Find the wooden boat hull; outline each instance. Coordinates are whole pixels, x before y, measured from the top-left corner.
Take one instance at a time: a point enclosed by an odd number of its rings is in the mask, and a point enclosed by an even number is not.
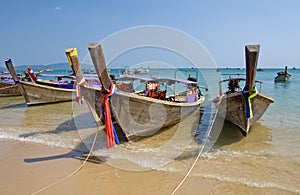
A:
[[[99,124],[101,123],[102,117],[102,104],[101,106],[102,93],[100,92],[101,88],[96,87],[92,86],[80,86],[81,93],[83,97],[84,101],[84,103],[87,103],[90,110],[96,123]]]
[[[75,99],[75,95],[73,98],[73,92],[77,92],[75,90],[71,89],[64,89],[41,85],[35,83],[29,82],[25,82],[22,81],[16,85],[19,85],[23,90],[23,95],[28,106],[29,105],[46,104],[53,103],[69,101],[71,101]]]
[[[272,98],[261,93],[258,93],[255,97],[251,99],[251,102],[253,117],[250,119],[246,117],[246,101],[244,97],[241,92],[234,92],[236,93],[224,94],[214,100],[214,102],[219,108],[221,113],[225,113],[225,119],[239,127],[243,135],[246,136],[248,133],[251,125],[261,118],[261,117],[265,112],[270,104],[274,102]]]
[[[278,82],[285,82],[289,81],[290,77],[291,76],[285,75],[279,75],[275,77],[275,81]]]
[[[199,110],[202,102],[204,101],[203,95],[198,101],[191,103],[187,103],[169,102],[164,100],[160,100],[152,98],[140,96],[136,94],[123,92],[119,92],[114,96],[110,100],[114,116],[120,126],[125,134],[128,140],[132,140],[140,137],[149,136],[154,134],[163,128],[167,126],[175,124],[179,122],[184,118],[190,115],[194,112]]]
[[[21,94],[17,85],[10,83],[4,82],[0,82],[0,96],[20,96]]]
[[[193,103],[185,103],[169,102],[152,98],[140,96],[140,95],[118,91],[115,95],[111,97],[110,102],[111,107],[114,119],[116,120],[128,140],[135,140],[140,137],[149,136],[154,134],[164,127],[177,123],[184,118],[199,110],[201,105],[204,100],[203,96],[197,101]],[[86,103],[87,103],[94,118],[97,123],[101,123],[102,113],[101,103],[102,95],[99,88],[88,86],[81,86],[82,94]]]

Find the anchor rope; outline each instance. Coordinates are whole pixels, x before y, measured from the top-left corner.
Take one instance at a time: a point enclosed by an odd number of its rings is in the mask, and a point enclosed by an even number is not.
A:
[[[186,174],[181,181],[172,192],[171,195],[174,195],[177,191],[182,185],[186,180],[195,166],[201,155],[207,142],[205,142],[205,143],[199,150],[199,152],[197,156],[192,165]],[[207,138],[210,134],[212,130],[212,128],[217,116],[218,108],[217,109],[213,119],[208,132],[205,137]]]

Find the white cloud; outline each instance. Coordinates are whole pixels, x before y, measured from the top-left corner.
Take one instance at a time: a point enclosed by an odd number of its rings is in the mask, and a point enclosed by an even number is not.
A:
[[[56,11],[60,11],[61,9],[62,8],[58,6],[56,7],[55,8]]]

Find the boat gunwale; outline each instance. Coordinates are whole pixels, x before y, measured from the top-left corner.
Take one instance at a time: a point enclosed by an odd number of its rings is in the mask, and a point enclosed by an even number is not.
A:
[[[36,87],[49,89],[52,90],[64,91],[69,92],[74,92],[76,91],[75,88],[73,89],[62,88],[54,87],[46,85],[39,84],[37,83],[22,81],[20,81],[19,84],[24,85],[22,84],[27,85],[28,85]]]
[[[117,95],[125,96],[129,98],[135,98],[146,101],[150,102],[155,103],[163,104],[173,106],[184,106],[188,107],[189,106],[193,106],[202,104],[205,100],[205,98],[203,95],[196,101],[191,103],[185,102],[178,102],[162,100],[154,98],[142,96],[137,94],[138,93],[130,93],[118,90],[117,93]],[[87,89],[96,90],[100,92],[101,92],[101,87],[99,87],[91,85],[83,84],[85,85],[81,85]]]
[[[163,100],[158,99],[149,97],[142,96],[135,93],[131,93],[120,91],[119,90],[117,94],[123,96],[127,96],[129,98],[134,98],[150,102],[155,103],[163,104],[173,106],[177,106],[186,107],[198,105],[202,104],[205,100],[204,96],[200,96],[200,97],[197,101],[189,103],[190,102],[178,102]]]
[[[231,80],[237,80],[242,81],[246,81],[246,79],[244,78],[239,78],[241,77],[237,78],[232,78],[221,80],[220,79],[219,83],[227,82]],[[263,84],[263,82],[259,80],[255,80],[256,84],[257,83]]]
[[[229,98],[231,98],[235,96],[242,95],[241,91],[236,91],[238,92],[234,92],[226,94],[224,93],[220,96],[216,97],[213,101],[213,102],[217,102],[218,100],[224,98],[222,97],[226,97],[226,99]],[[273,98],[263,93],[259,92],[258,91],[257,96],[259,95],[267,99],[272,103],[274,103],[275,102]]]

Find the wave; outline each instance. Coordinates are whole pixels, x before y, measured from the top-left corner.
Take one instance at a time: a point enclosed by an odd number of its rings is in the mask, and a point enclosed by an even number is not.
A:
[[[273,182],[263,182],[251,181],[245,178],[238,178],[226,176],[217,175],[209,174],[204,174],[198,173],[200,174],[195,174],[192,176],[196,176],[201,177],[207,179],[214,179],[223,182],[228,182],[236,184],[242,184],[250,187],[261,188],[273,188],[299,194],[300,193],[300,189],[292,188],[289,186],[285,186],[281,184]]]

